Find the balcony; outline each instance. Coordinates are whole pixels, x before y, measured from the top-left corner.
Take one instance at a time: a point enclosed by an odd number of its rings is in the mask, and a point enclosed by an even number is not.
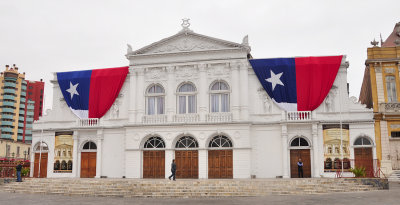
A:
[[[389,113],[393,113],[400,112],[400,103],[395,102],[393,103],[380,103],[379,106],[379,110],[380,112]]]
[[[143,124],[159,124],[166,123],[167,121],[167,115],[146,115],[142,117],[142,120]]]
[[[199,120],[199,114],[195,113],[190,113],[192,114],[179,114],[175,115],[173,119],[174,119],[174,122],[189,123],[198,122]]]
[[[312,119],[312,112],[310,111],[286,111],[285,113],[284,120],[291,121],[308,121]]]
[[[207,122],[231,122],[232,120],[232,113],[228,112],[220,112],[216,113],[211,113],[207,114],[206,118],[207,120]]]
[[[99,126],[100,122],[100,119],[98,118],[90,118],[86,119],[78,119],[77,122],[78,126],[81,127],[94,127]]]

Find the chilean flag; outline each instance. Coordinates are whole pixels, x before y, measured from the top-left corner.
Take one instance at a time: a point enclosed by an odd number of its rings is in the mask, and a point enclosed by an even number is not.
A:
[[[260,82],[270,97],[278,106],[287,111],[312,111],[319,107],[329,92],[333,84],[339,69],[343,56],[326,56],[324,57],[306,57],[286,58],[264,59],[253,59],[249,60],[252,67]]]
[[[79,71],[63,72],[57,72],[57,79],[62,93],[67,104],[75,115],[82,119],[91,118],[101,118],[111,107],[117,97],[129,71],[128,67],[120,67],[116,68],[111,68]]]

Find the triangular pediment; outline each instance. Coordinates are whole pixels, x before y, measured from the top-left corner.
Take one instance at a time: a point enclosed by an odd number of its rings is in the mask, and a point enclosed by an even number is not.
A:
[[[137,50],[129,52],[128,55],[134,55],[157,54],[169,53],[192,52],[199,51],[216,50],[239,49],[249,49],[249,46],[245,44],[240,44],[219,39],[199,34],[192,32],[179,32],[179,33],[167,38],[161,40],[150,45]]]

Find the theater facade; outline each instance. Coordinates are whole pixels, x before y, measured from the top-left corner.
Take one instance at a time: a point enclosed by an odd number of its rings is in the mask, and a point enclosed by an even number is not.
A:
[[[137,50],[128,45],[126,56],[129,62],[129,72],[118,96],[112,106],[102,118],[78,119],[68,107],[60,90],[56,74],[51,82],[53,86],[53,105],[39,121],[35,122],[33,130],[31,166],[31,177],[57,177],[82,178],[93,177],[124,178],[165,178],[169,176],[172,158],[176,160],[177,168],[177,179],[186,178],[254,178],[297,177],[297,162],[300,157],[304,163],[304,177],[334,177],[339,169],[348,174],[348,168],[356,166],[365,166],[372,173],[378,169],[374,129],[373,112],[357,102],[357,99],[348,95],[347,71],[349,65],[344,56],[332,87],[322,104],[313,111],[284,111],[273,102],[259,82],[249,62],[252,57],[247,35],[240,44],[196,33],[189,29],[189,25],[183,25],[182,30],[176,34]]]

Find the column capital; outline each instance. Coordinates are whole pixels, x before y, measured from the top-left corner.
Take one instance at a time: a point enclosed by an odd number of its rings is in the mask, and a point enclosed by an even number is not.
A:
[[[73,132],[73,140],[78,140],[78,136],[79,134],[77,130],[76,130],[74,131]]]
[[[103,140],[104,138],[103,133],[103,129],[98,129],[97,132],[97,139],[99,140]]]
[[[287,133],[288,135],[287,130],[287,125],[286,124],[282,124],[281,130],[282,132],[282,136],[283,136],[287,137]]]
[[[165,67],[165,68],[168,74],[173,74],[175,72],[175,68],[177,67],[174,66],[169,66]]]
[[[203,64],[198,64],[197,67],[200,72],[206,72],[208,66],[206,65],[208,64],[201,63]]]

